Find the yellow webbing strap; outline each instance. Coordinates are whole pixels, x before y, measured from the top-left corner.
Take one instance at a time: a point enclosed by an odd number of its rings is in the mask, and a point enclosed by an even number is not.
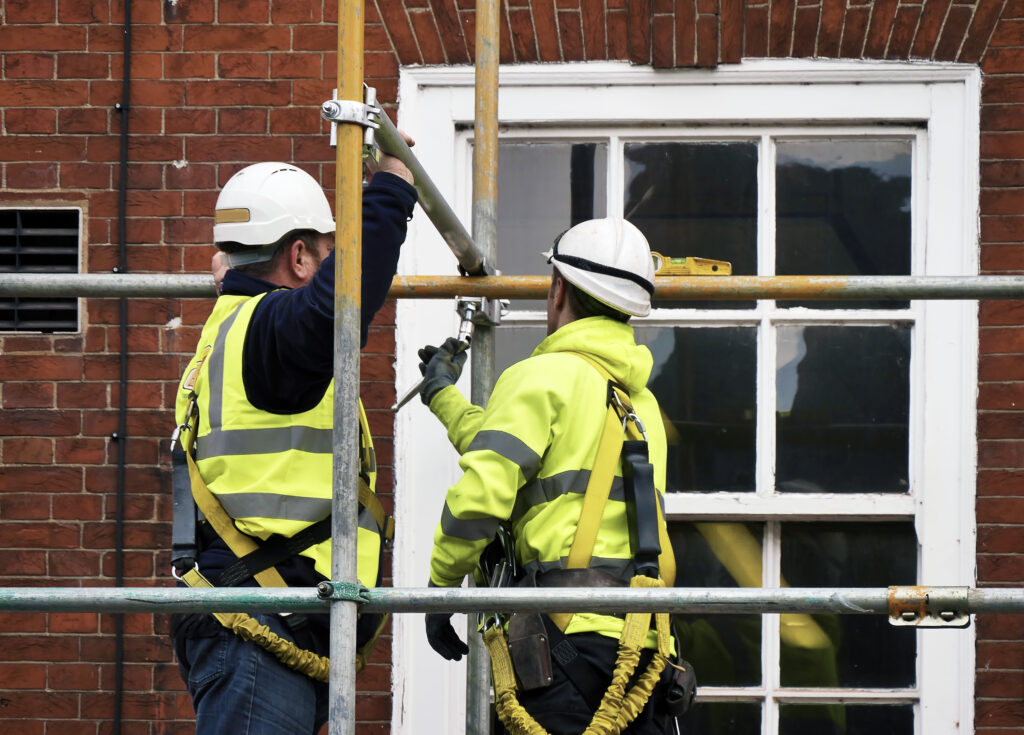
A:
[[[252,641],[274,655],[283,664],[296,671],[322,682],[328,682],[330,665],[329,658],[301,648],[294,643],[280,636],[246,613],[212,613],[221,624],[246,641]],[[213,586],[196,568],[182,575],[182,580],[191,588],[201,587],[212,588]]]
[[[384,539],[388,541],[392,541],[394,536],[395,525],[393,516],[387,515],[378,497],[361,477],[358,486],[358,503],[370,511],[382,533]]]
[[[197,505],[218,536],[227,544],[236,557],[240,558],[258,549],[256,542],[250,537],[238,530],[231,518],[217,499],[209,490],[202,478],[190,452],[186,451],[193,496]],[[254,579],[263,587],[287,587],[287,585],[273,566],[254,575]]]

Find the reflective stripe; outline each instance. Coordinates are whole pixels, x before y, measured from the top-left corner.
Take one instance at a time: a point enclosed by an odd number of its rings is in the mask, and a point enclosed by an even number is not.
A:
[[[199,440],[196,451],[198,459],[203,460],[228,455],[265,454],[278,453],[293,450],[319,454],[333,454],[333,429],[317,429],[306,426],[289,426],[277,428],[237,429],[225,430],[216,428]]]
[[[467,449],[467,453],[480,450],[488,450],[496,453],[517,465],[527,479],[531,479],[536,475],[542,458],[521,440],[510,433],[494,430],[485,430],[477,433]]]
[[[519,491],[512,517],[513,522],[521,517],[531,508],[551,501],[570,493],[585,494],[591,472],[587,470],[573,470],[542,478],[537,478],[529,482]],[[609,499],[614,501],[625,502],[624,489],[621,477],[616,476],[612,482]]]
[[[223,395],[222,391],[224,370],[224,353],[227,336],[233,324],[246,302],[242,302],[221,325],[214,343],[214,347],[209,358],[208,377],[209,393],[207,412],[207,421],[212,429],[217,429],[222,425],[223,415],[222,407],[223,403]]]
[[[458,519],[452,514],[446,503],[443,509],[440,525],[442,531],[445,535],[469,541],[488,540],[495,536],[499,522],[496,518]]]
[[[253,493],[221,493],[216,496],[228,514],[235,519],[256,518],[273,518],[291,521],[318,521],[331,514],[331,499],[304,497],[263,492]]]

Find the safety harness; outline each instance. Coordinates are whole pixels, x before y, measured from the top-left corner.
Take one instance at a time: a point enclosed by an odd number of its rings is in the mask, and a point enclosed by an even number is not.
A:
[[[275,565],[328,538],[332,535],[330,515],[291,537],[275,535],[263,542],[240,531],[203,480],[194,459],[193,447],[198,424],[197,396],[192,392],[182,424],[176,427],[171,438],[173,497],[172,576],[192,588],[208,588],[218,586],[233,586],[252,578],[262,587],[287,587]],[[285,665],[318,681],[328,682],[329,658],[301,648],[291,641],[281,637],[246,613],[212,613],[221,624],[245,640],[253,642],[270,652]],[[198,566],[197,511],[237,557],[237,561],[225,568],[213,583],[201,573]],[[379,500],[362,475],[359,480],[359,505],[370,512],[376,521],[386,547],[390,547],[394,534],[394,518],[386,514]],[[356,652],[356,671],[362,671],[389,616],[383,615],[374,635]]]
[[[631,588],[658,588],[674,581],[674,559],[653,481],[653,466],[648,462],[646,429],[634,411],[626,388],[615,381],[606,369],[587,355],[573,352],[593,366],[607,381],[607,412],[595,462],[587,487],[579,520],[566,564],[567,570],[587,570],[620,457],[623,465],[623,479],[630,524],[630,538],[636,572],[630,582]],[[666,666],[677,666],[670,662],[672,645],[669,613],[627,613],[618,645],[618,655],[611,681],[583,735],[619,735],[645,707]],[[491,657],[497,714],[511,735],[545,735],[547,731],[518,702],[516,673],[500,619],[494,615],[484,622],[484,640]],[[651,627],[653,615],[658,645],[646,669],[627,690],[627,685],[636,670]],[[574,613],[550,613],[549,617],[557,629],[556,635],[565,631]],[[558,646],[569,640],[564,636]]]

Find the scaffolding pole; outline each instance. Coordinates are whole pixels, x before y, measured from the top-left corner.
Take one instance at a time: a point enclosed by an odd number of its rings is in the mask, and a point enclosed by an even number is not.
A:
[[[330,600],[357,603],[362,611],[402,613],[447,612],[468,613],[553,612],[568,609],[601,613],[651,612],[731,614],[832,613],[836,614],[904,616],[909,612],[944,608],[963,614],[1024,614],[1024,589],[927,586],[896,586],[885,588],[443,588],[367,588],[335,582],[322,584],[317,588],[79,588],[0,588],[0,612],[43,612],[50,613],[103,611],[147,613],[196,612],[324,612]]]
[[[356,125],[337,125],[336,166],[336,230],[334,356],[332,537],[332,581],[353,585],[357,578],[357,533],[359,457],[359,427],[358,408],[360,365],[360,322],[362,239],[362,187],[364,130]],[[333,597],[330,612],[329,733],[333,735],[353,735],[355,731],[356,689],[355,659],[358,603],[350,597]],[[338,0],[337,57],[338,97],[343,100],[363,100],[364,6],[363,0]]]
[[[1024,276],[985,276],[710,276],[656,277],[654,299],[723,301],[738,300],[814,300],[819,301],[1024,299]],[[212,275],[180,274],[66,274],[4,273],[0,275],[0,298],[61,296],[66,297],[135,297],[214,298],[217,294]],[[550,276],[396,276],[388,294],[389,298],[446,299],[456,296],[480,296],[497,299],[534,299],[546,297],[550,282]]]
[[[473,151],[472,226],[474,239],[486,263],[495,264],[497,253],[497,207],[498,141],[497,116],[499,69],[499,0],[476,0],[475,69],[475,105]],[[468,643],[465,722],[467,735],[488,735],[491,731],[490,672],[490,657],[480,636],[469,635]],[[495,365],[495,333],[491,324],[476,324],[471,353],[471,400],[474,405],[486,407],[494,381]]]

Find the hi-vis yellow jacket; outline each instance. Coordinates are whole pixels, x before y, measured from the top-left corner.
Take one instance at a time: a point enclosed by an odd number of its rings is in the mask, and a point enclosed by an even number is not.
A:
[[[298,414],[273,414],[257,409],[247,399],[242,376],[243,345],[249,322],[263,294],[258,296],[220,295],[201,335],[197,352],[191,361],[180,384],[176,402],[176,417],[179,424],[184,420],[190,395],[195,393],[200,416],[195,440],[196,462],[203,479],[240,531],[263,540],[274,533],[289,537],[331,514],[333,473],[333,382],[329,385],[318,406]],[[377,584],[381,539],[373,515],[364,508],[360,513],[357,540],[359,581],[368,587]],[[376,464],[365,413],[360,401],[361,473],[371,490],[375,490]],[[331,577],[331,539],[300,552],[314,561],[316,570],[327,578]]]
[[[574,352],[584,353],[602,365],[629,390],[634,409],[646,428],[655,483],[662,506],[666,476],[666,440],[659,404],[646,386],[654,361],[648,348],[635,344],[632,327],[601,316],[570,322],[545,339],[527,359],[508,368],[497,381],[486,410],[469,403],[454,386],[443,388],[429,406],[445,426],[455,448],[460,452],[463,477],[449,489],[439,525],[435,531],[430,580],[437,586],[457,586],[473,569],[500,522],[511,521],[518,561],[526,571],[565,568],[607,413],[607,381],[593,366]],[[590,567],[608,571],[629,583],[633,570],[620,466],[606,504]],[[576,613],[565,633],[596,632],[618,639],[624,622],[617,617]],[[674,582],[674,570],[661,570],[668,585]]]

